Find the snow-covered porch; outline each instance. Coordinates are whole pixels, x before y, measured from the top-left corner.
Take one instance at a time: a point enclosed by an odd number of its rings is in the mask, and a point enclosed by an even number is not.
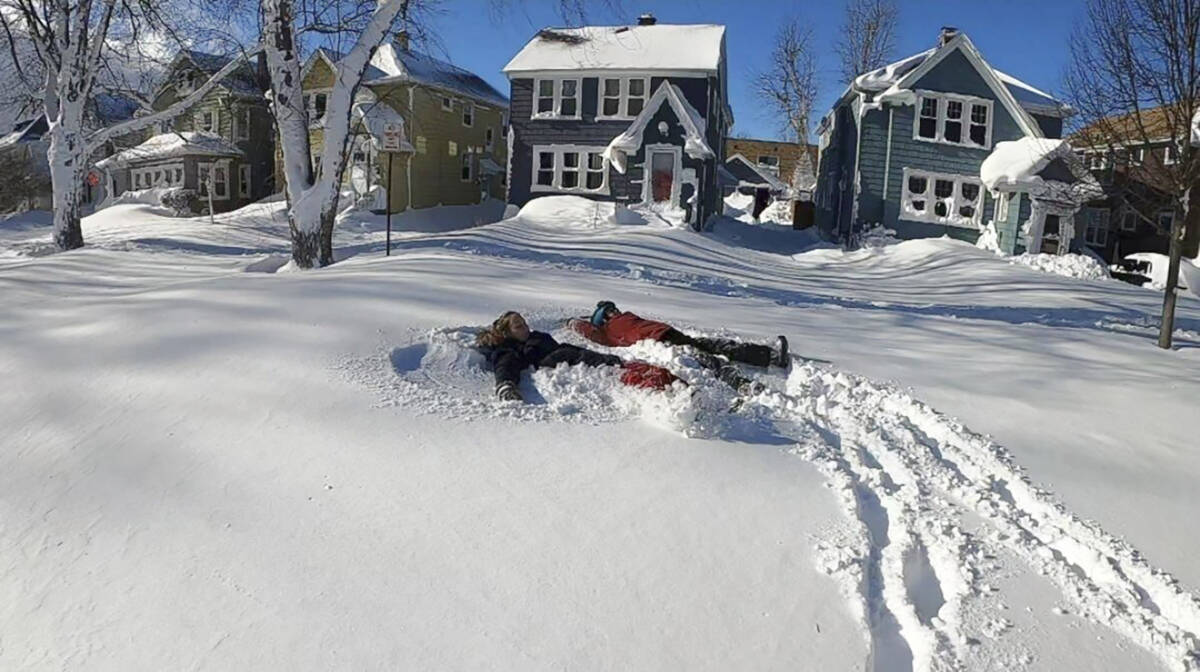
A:
[[[1075,216],[1083,204],[1102,195],[1104,190],[1065,140],[1027,137],[1017,141],[999,142],[980,168],[980,178],[995,200],[992,221],[985,225],[985,230],[995,235],[1003,250],[1009,254],[1024,251],[1037,253],[1064,254],[1070,252],[1077,235]]]
[[[216,134],[200,132],[169,132],[153,136],[144,142],[98,162],[95,166],[104,172],[108,193],[115,196],[127,192],[158,188],[180,188],[193,191],[200,200],[199,208],[219,212],[232,210],[251,201],[252,167],[245,159],[245,152]]]

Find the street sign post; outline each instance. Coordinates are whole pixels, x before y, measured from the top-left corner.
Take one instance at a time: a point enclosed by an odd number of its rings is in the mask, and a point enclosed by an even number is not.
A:
[[[388,154],[388,167],[387,176],[388,182],[386,190],[387,195],[386,202],[386,217],[387,235],[385,256],[390,256],[391,238],[392,188],[394,183],[393,176],[394,155],[401,150],[402,126],[395,123],[385,123],[382,140],[382,150]]]

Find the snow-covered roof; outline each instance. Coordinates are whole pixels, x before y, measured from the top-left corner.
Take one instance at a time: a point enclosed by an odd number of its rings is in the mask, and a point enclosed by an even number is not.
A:
[[[247,96],[258,97],[264,93],[251,64],[248,62],[228,75],[218,84],[234,93]],[[210,76],[218,72],[232,61],[235,56],[213,54],[192,50],[184,50],[176,57],[176,63],[181,59],[186,59],[200,71],[204,74]],[[175,71],[174,65],[169,71]]]
[[[41,139],[48,129],[44,113],[34,118],[18,122],[8,134],[0,137],[0,149],[11,147],[20,143],[33,142]]]
[[[1102,190],[1099,184],[1079,159],[1076,153],[1066,140],[1027,137],[1014,141],[999,142],[980,166],[980,179],[990,191],[1026,191],[1036,196],[1051,192],[1061,197],[1069,191],[1073,201],[1080,202],[1102,195]],[[1075,181],[1069,184],[1044,177],[1041,173],[1054,160],[1063,160]]]
[[[723,167],[735,178],[739,186],[761,187],[773,190],[783,190],[787,188],[786,184],[777,177],[769,172],[761,169],[741,154],[736,154],[727,158]]]
[[[706,123],[704,119],[687,101],[677,86],[664,80],[628,129],[613,139],[605,149],[603,155],[619,173],[625,173],[628,154],[635,153],[642,146],[644,130],[652,118],[665,101],[669,104],[683,127],[685,140],[684,151],[693,158],[700,159],[712,158],[716,156],[705,139]]]
[[[655,24],[651,25],[597,26],[570,28],[549,28],[538,32],[510,61],[502,71],[511,76],[526,72],[568,70],[677,70],[716,73],[721,66],[725,26],[704,24],[690,25]]]
[[[398,47],[392,43],[385,43],[378,48],[372,57],[366,82],[371,85],[399,81],[411,81],[465,96],[506,109],[509,104],[508,98],[475,73],[422,53]]]
[[[1065,117],[1072,113],[1071,108],[1049,94],[1014,77],[991,67],[978,53],[965,34],[960,33],[945,44],[907,57],[856,77],[853,84],[853,89],[886,95],[906,88],[906,78],[941,53],[961,46],[970,56],[978,56],[979,63],[992,73],[1018,105],[1028,112],[1043,115]]]
[[[242,150],[215,134],[199,132],[170,132],[153,136],[141,144],[122,151],[98,162],[96,166],[103,169],[115,167],[123,167],[136,163],[188,156],[244,156]]]
[[[386,103],[365,101],[355,103],[352,109],[353,116],[362,122],[377,149],[382,150],[383,137],[386,126],[390,124],[397,125],[401,130],[400,152],[415,152],[407,137],[407,130],[402,116]]]

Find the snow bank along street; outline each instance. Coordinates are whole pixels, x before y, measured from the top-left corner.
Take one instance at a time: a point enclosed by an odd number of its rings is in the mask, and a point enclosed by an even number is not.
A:
[[[445,224],[413,223],[387,259],[377,224],[356,214],[338,224],[339,264],[311,273],[275,273],[288,246],[281,204],[263,203],[208,220],[162,219],[147,205],[117,205],[83,221],[89,248],[37,257],[46,224],[12,218],[0,225],[0,370],[7,381],[0,398],[0,669],[634,668],[639,669],[1200,669],[1195,428],[1187,422],[1200,395],[1200,300],[1181,299],[1175,352],[1153,348],[1158,293],[1116,281],[1073,279],[1009,263],[971,246],[947,240],[916,241],[851,252],[811,245],[779,227],[722,219],[711,234],[613,222],[611,208],[565,197],[532,202],[518,218],[475,228],[484,211],[445,211]],[[700,333],[764,341],[785,332],[798,358],[788,374],[746,370],[768,386],[743,404],[685,351],[651,343],[607,351],[667,366],[691,385],[661,393],[622,387],[610,370],[565,367],[538,371],[523,381],[527,406],[495,401],[490,374],[469,347],[471,334],[507,308],[527,314],[533,327],[583,345],[562,323],[601,299]]]

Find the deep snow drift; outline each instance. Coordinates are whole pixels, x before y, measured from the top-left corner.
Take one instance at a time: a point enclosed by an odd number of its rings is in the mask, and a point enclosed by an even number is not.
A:
[[[1160,293],[1122,283],[1066,278],[1014,265],[965,244],[935,239],[847,252],[798,244],[795,232],[725,219],[708,235],[616,220],[570,198],[495,224],[437,233],[405,232],[388,259],[377,227],[346,222],[337,235],[343,262],[321,271],[277,275],[262,261],[286,252],[286,226],[267,203],[214,219],[173,220],[136,204],[109,209],[83,222],[88,249],[34,257],[46,228],[13,220],[0,224],[1,370],[9,383],[0,394],[0,668],[5,669],[530,669],[1194,669],[1200,629],[1195,428],[1185,421],[1200,393],[1200,300],[1181,298],[1175,352],[1153,347]],[[562,320],[589,311],[599,298],[695,332],[760,340],[787,333],[794,352],[829,362],[797,362],[790,373],[751,371],[768,389],[740,403],[685,351],[648,343],[611,352],[672,367],[689,386],[659,394],[620,386],[612,370],[569,368],[535,372],[522,382],[531,405],[496,402],[489,374],[468,346],[472,332],[510,308],[572,343]]]

